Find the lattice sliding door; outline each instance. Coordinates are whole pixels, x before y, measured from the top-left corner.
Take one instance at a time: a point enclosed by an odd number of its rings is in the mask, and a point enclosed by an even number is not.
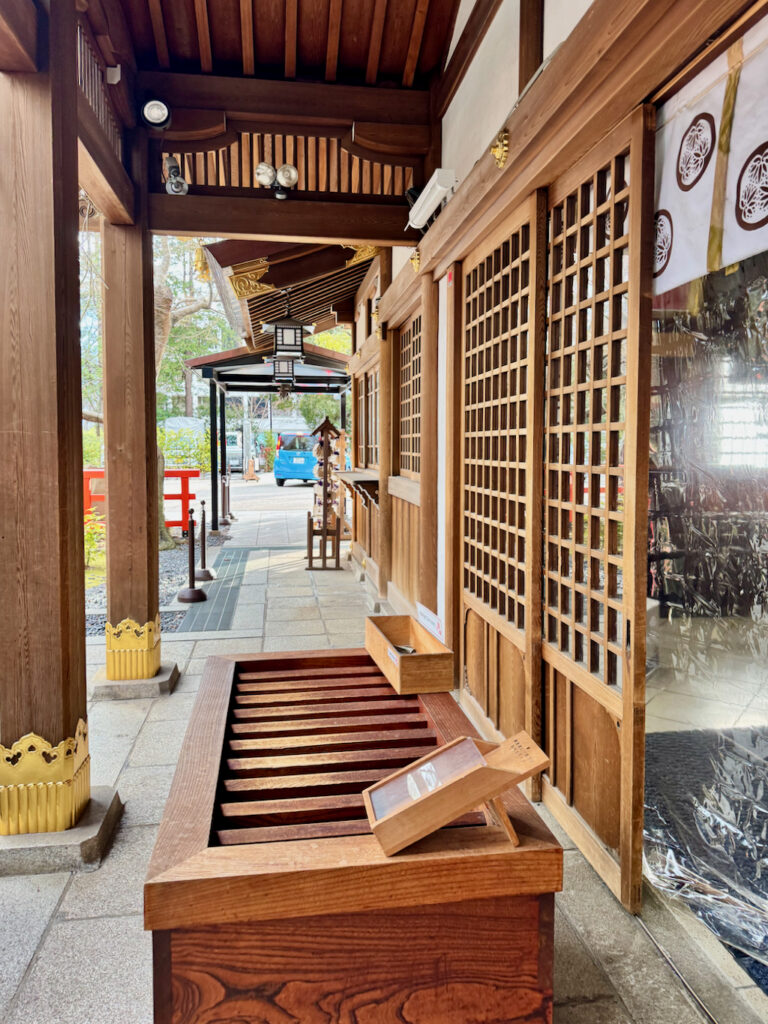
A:
[[[407,321],[400,330],[399,397],[399,457],[396,465],[400,474],[418,479],[420,473],[421,451],[421,317],[420,312]]]
[[[548,227],[548,324],[545,366],[543,654],[546,745],[552,764],[544,785],[544,800],[625,905],[634,910],[640,906],[644,749],[645,607],[645,548],[649,409],[650,297],[649,227],[652,223],[652,141],[641,109],[550,188]]]
[[[496,729],[507,735],[523,728],[540,740],[541,486],[545,239],[545,204],[542,194],[527,200],[497,232],[464,260],[462,495],[463,649],[464,685]]]

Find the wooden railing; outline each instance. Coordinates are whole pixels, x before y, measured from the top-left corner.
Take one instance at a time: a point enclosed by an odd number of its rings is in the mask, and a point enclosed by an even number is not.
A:
[[[105,77],[106,68],[89,36],[89,28],[80,20],[77,27],[77,80],[79,88],[94,113],[103,132],[118,159],[122,162],[123,156],[123,140],[120,122],[114,112],[108,93]]]

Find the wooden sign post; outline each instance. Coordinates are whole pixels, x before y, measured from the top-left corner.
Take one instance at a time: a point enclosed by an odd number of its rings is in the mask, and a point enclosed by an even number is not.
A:
[[[445,826],[478,806],[484,805],[490,824],[501,825],[514,845],[520,844],[500,797],[505,790],[549,767],[549,758],[523,731],[500,744],[464,737],[460,737],[364,790],[363,797],[370,825],[385,854],[389,856]]]

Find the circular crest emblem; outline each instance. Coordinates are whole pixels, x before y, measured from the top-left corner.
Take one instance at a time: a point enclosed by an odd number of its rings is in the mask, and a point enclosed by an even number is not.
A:
[[[653,277],[657,277],[662,274],[667,267],[671,256],[673,241],[673,223],[669,211],[663,209],[656,212],[654,221],[655,237]]]
[[[765,141],[747,158],[738,177],[735,206],[735,216],[740,227],[746,230],[756,230],[768,223],[768,141]]]
[[[713,154],[715,147],[716,132],[714,119],[709,113],[701,113],[694,118],[682,138],[677,160],[676,175],[679,188],[684,191],[688,191],[694,187],[704,174]]]

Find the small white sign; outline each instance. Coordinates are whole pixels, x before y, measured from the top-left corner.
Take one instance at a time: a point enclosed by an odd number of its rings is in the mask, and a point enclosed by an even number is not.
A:
[[[442,642],[444,642],[444,629],[442,620],[433,612],[417,601],[417,607],[418,621],[434,636]]]
[[[388,647],[387,652],[390,659],[395,665],[398,665],[398,658],[396,653],[392,649]]]

